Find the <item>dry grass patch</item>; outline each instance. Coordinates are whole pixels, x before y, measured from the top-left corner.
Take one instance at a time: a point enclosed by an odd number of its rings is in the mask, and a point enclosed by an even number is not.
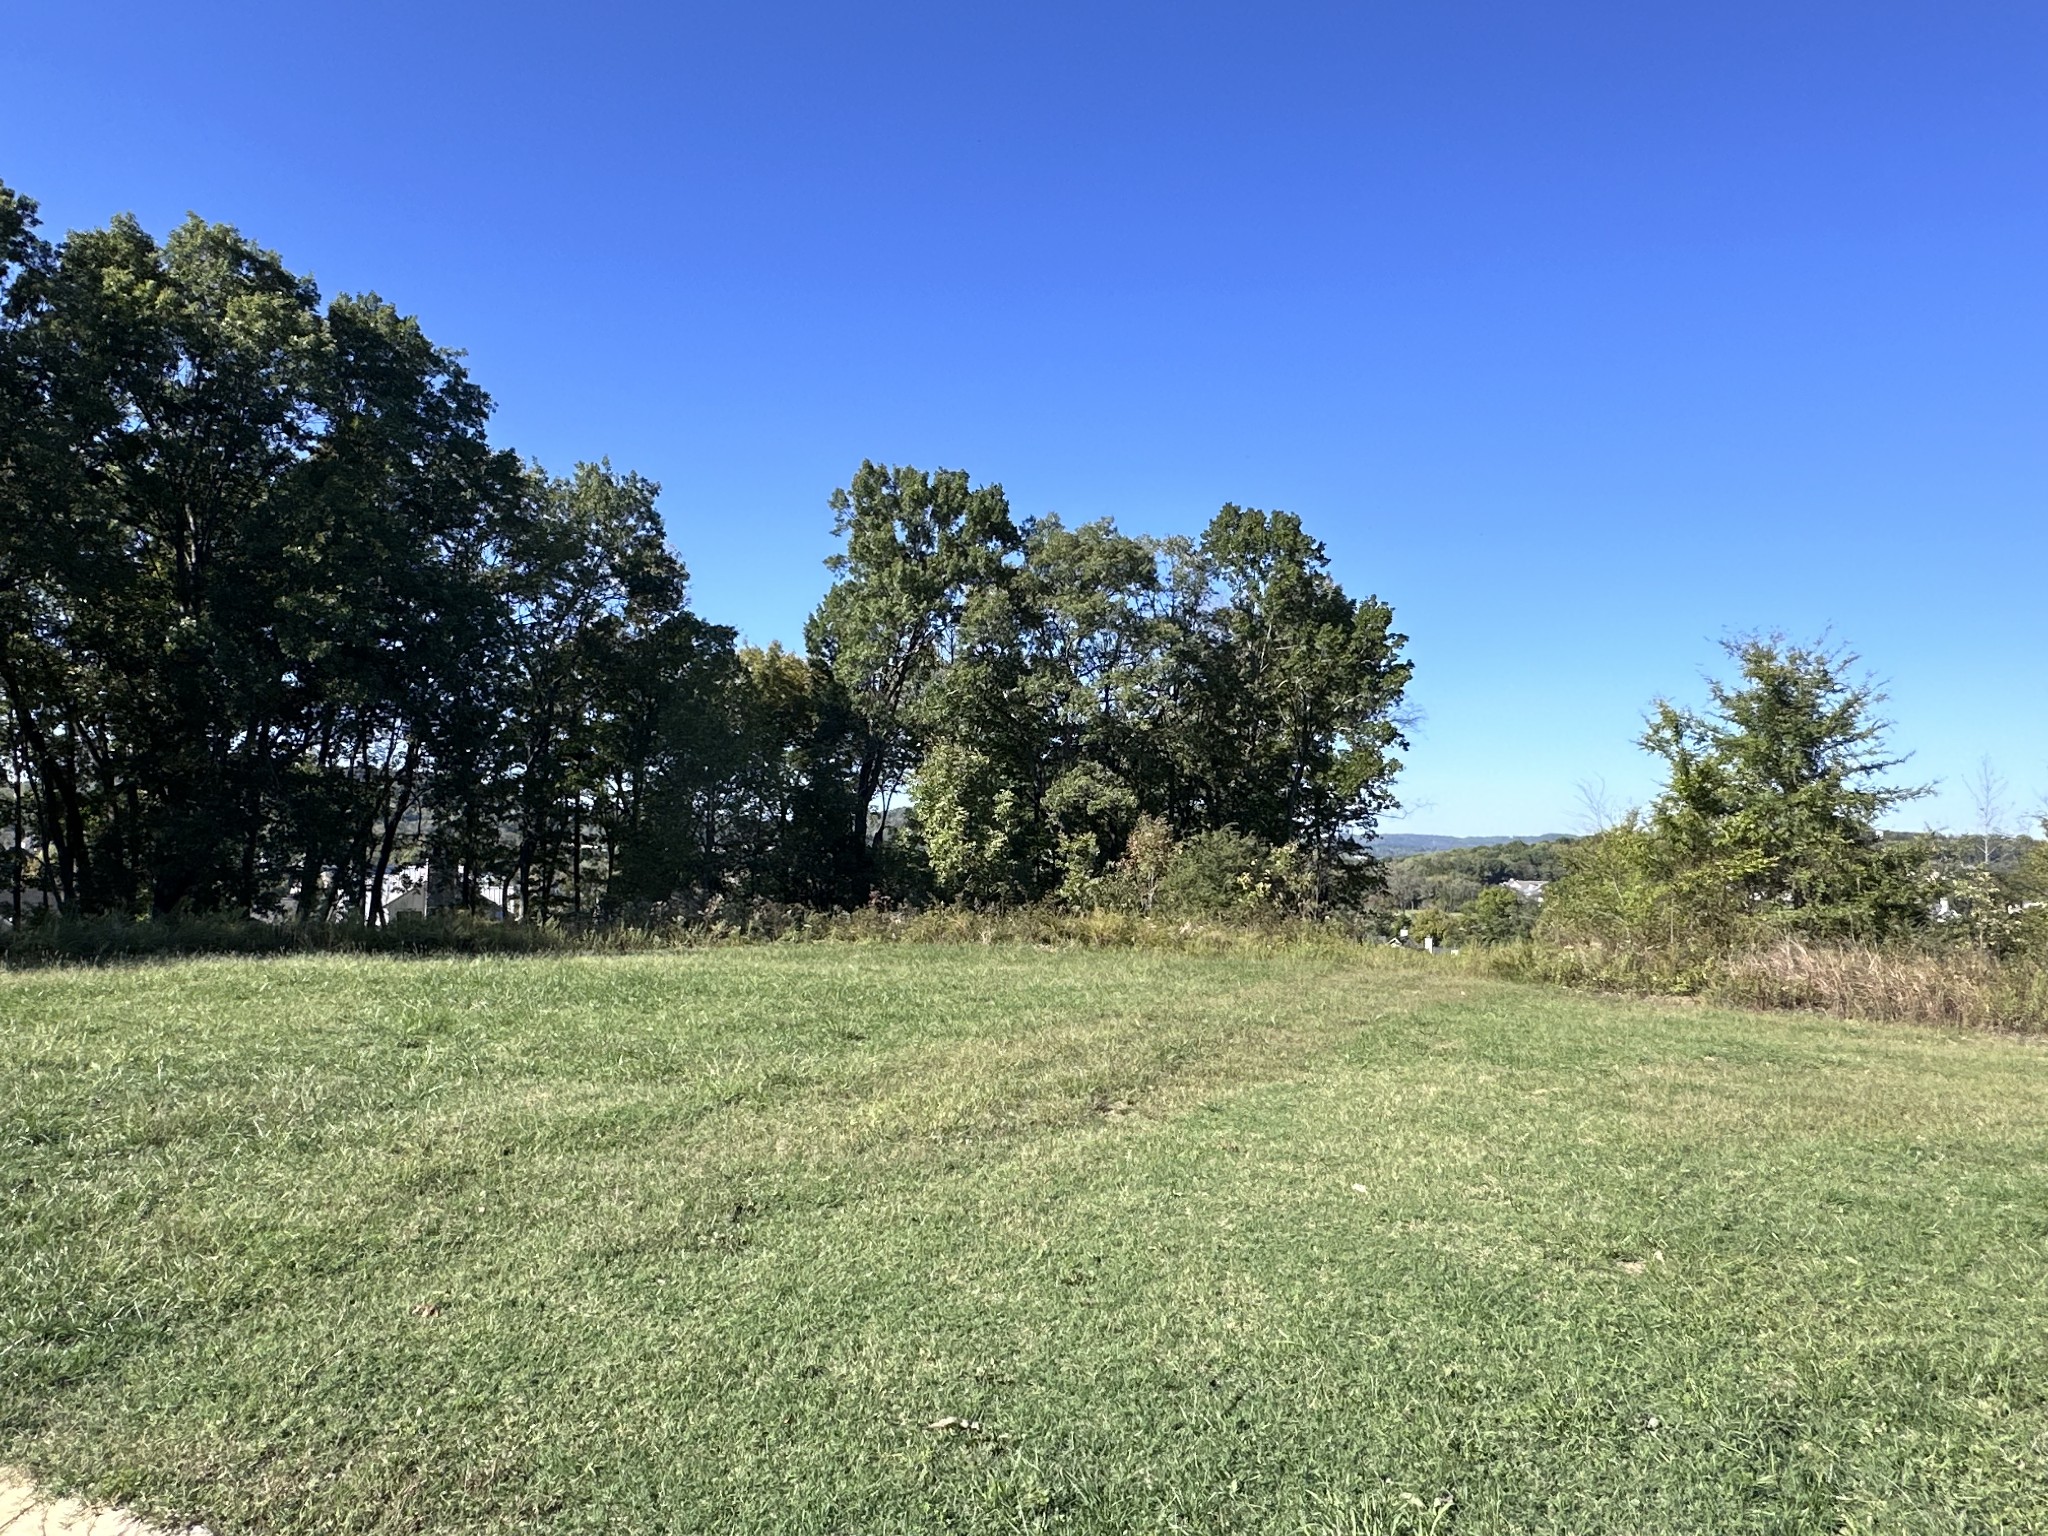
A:
[[[1737,1006],[1808,1009],[1841,1017],[2032,1031],[2048,1028],[2048,966],[2023,958],[2004,959],[1961,947],[1932,951],[1883,950],[1865,947],[1821,946],[1788,941],[1769,948],[1742,953],[1727,961],[1713,988],[1715,995]]]

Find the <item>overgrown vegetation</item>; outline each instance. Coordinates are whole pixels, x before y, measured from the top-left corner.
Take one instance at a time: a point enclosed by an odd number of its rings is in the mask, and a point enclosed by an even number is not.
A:
[[[1667,788],[1647,810],[1562,849],[1563,873],[1549,888],[1530,942],[1495,962],[1516,974],[1603,985],[1702,993],[1741,1003],[1817,1008],[1875,1018],[1912,1018],[2017,1027],[2048,1027],[2048,844],[2008,838],[1995,867],[1988,836],[1977,859],[1973,840],[1902,839],[1879,834],[1876,819],[1921,792],[1885,782],[1902,760],[1887,749],[1875,686],[1854,676],[1855,658],[1837,647],[1793,645],[1777,637],[1751,637],[1729,645],[1738,678],[1711,684],[1712,709],[1703,715],[1660,704],[1642,742],[1668,766]]]
[[[1309,951],[1354,955],[1360,945],[1381,943],[1377,918],[1339,915],[1315,918],[1236,912],[1181,915],[1100,908],[1076,912],[1048,902],[1007,909],[980,909],[963,906],[826,910],[783,904],[718,902],[690,915],[541,925],[477,920],[460,913],[400,917],[385,925],[277,925],[219,916],[167,920],[77,919],[30,925],[3,950],[15,968],[204,956],[364,955],[377,956],[652,954],[740,945],[810,942],[945,944],[1021,944],[1051,949],[1096,948],[1260,953]]]
[[[1730,643],[1735,679],[1711,683],[1706,713],[1659,703],[1641,741],[1667,768],[1666,787],[1652,805],[1589,837],[1441,851],[1391,860],[1377,909],[1383,929],[1443,948],[1476,950],[1482,967],[1515,977],[1626,990],[1703,995],[1738,1005],[1816,1009],[1848,1016],[2048,1029],[2048,841],[1986,829],[1970,836],[1881,832],[1876,822],[1921,793],[1887,781],[1903,760],[1887,748],[1880,695],[1842,648],[1762,635]]]

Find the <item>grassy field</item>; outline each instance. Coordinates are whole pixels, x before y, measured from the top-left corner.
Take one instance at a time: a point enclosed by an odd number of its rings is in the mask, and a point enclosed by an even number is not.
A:
[[[220,1532],[561,1531],[2048,1532],[2048,1048],[2006,1038],[1627,1002],[1485,981],[1400,954],[1230,956],[826,944],[603,958],[241,960],[0,976],[0,1464]]]

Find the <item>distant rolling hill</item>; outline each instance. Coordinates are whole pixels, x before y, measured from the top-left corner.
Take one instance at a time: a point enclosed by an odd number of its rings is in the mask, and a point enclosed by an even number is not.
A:
[[[1456,848],[1487,847],[1513,842],[1538,843],[1568,839],[1572,834],[1553,833],[1530,835],[1472,836],[1460,837],[1413,833],[1392,833],[1379,835],[1369,844],[1372,852],[1382,858],[1395,858]]]

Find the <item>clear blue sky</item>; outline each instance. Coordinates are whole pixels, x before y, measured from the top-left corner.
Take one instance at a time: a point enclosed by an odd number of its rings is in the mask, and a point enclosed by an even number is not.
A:
[[[1987,753],[2025,806],[2048,790],[2048,239],[2048,10],[2037,3],[1144,5],[226,4],[103,3],[10,6],[1,60],[0,176],[42,201],[52,231],[131,211],[160,233],[189,210],[241,226],[333,292],[375,288],[458,348],[498,403],[498,438],[556,468],[602,455],[656,478],[701,610],[759,640],[797,640],[831,545],[825,499],[865,455],[1001,480],[1020,514],[1112,515],[1132,531],[1195,531],[1223,500],[1294,510],[1328,543],[1341,581],[1393,603],[1418,667],[1405,829],[1465,833],[1569,829],[1581,779],[1641,799],[1655,778],[1630,741],[1655,694],[1694,698],[1719,636],[1750,627],[1836,632],[1890,680],[1899,742],[1944,792],[1907,819],[1968,825],[1962,777]]]

